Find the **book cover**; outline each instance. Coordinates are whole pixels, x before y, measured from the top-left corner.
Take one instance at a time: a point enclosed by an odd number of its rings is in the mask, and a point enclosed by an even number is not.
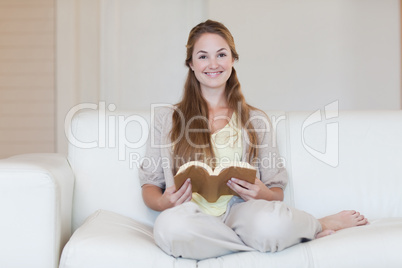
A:
[[[256,176],[256,169],[247,162],[234,162],[225,167],[218,167],[213,170],[210,166],[202,162],[196,161],[191,161],[181,166],[174,178],[176,189],[179,189],[183,184],[187,178],[191,178],[192,191],[200,194],[209,202],[216,202],[221,195],[239,195],[228,187],[226,183],[232,178],[237,178],[248,182],[254,184]]]

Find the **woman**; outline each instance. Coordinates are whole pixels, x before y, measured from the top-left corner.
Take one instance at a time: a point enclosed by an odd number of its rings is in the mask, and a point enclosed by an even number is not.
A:
[[[280,163],[276,147],[272,145],[269,121],[265,114],[245,102],[233,64],[238,58],[232,35],[224,25],[215,21],[207,20],[192,29],[188,39],[186,64],[189,69],[182,100],[172,108],[163,108],[155,115],[151,141],[158,144],[148,144],[146,157],[150,160],[139,169],[144,202],[152,209],[161,212],[154,225],[154,237],[156,242],[167,254],[177,257],[200,259],[215,257],[235,252],[257,250],[263,252],[275,252],[303,241],[322,237],[344,228],[366,224],[368,219],[354,211],[345,211],[318,220],[309,214],[290,207],[283,203],[284,191],[287,181],[286,170],[280,166],[267,165],[267,158],[271,158],[270,163]],[[180,189],[176,189],[173,182],[173,177],[180,165],[193,160],[203,161],[213,167],[232,161],[247,161],[258,170],[254,185],[233,177],[227,184],[240,196],[222,196],[214,203],[209,203],[201,196],[192,192],[191,181],[187,180]]]

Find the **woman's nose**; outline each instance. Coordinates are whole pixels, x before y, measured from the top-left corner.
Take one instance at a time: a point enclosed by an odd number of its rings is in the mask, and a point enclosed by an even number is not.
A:
[[[218,63],[217,63],[216,59],[212,58],[210,61],[209,66],[209,68],[214,69],[216,69],[218,67]]]

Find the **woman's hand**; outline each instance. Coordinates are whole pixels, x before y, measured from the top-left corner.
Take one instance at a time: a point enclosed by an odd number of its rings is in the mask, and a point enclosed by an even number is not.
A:
[[[256,177],[254,185],[245,181],[233,178],[228,181],[227,185],[234,191],[239,194],[242,199],[246,201],[256,199],[263,199],[269,201],[278,200],[283,201],[283,190],[277,187],[269,188],[260,180]]]
[[[192,191],[191,180],[187,179],[180,189],[176,191],[176,189],[175,185],[172,186],[167,188],[159,199],[158,202],[160,209],[160,211],[162,211],[169,208],[177,206],[185,202],[187,202],[191,200],[192,196]]]

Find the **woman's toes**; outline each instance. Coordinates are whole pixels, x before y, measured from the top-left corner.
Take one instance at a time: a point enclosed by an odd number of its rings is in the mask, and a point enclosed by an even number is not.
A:
[[[357,212],[353,215],[357,218],[360,216],[361,216],[359,212]]]
[[[368,220],[367,219],[363,217],[364,218],[358,221],[358,225],[364,225],[368,224]]]

